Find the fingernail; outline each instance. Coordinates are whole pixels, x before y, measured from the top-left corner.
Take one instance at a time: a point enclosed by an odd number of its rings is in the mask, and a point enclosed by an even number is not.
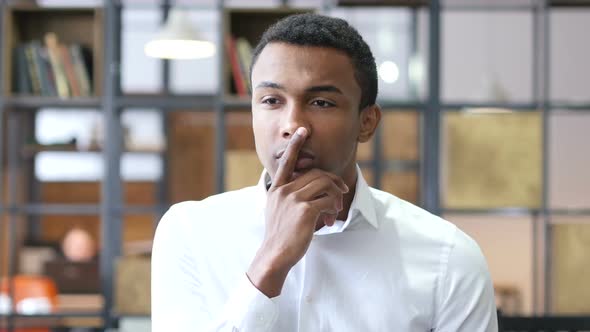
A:
[[[296,131],[297,134],[301,136],[305,136],[307,133],[307,132],[306,128],[302,127],[299,127]]]
[[[349,187],[345,184],[344,183],[345,189],[346,194],[348,191],[349,193]]]

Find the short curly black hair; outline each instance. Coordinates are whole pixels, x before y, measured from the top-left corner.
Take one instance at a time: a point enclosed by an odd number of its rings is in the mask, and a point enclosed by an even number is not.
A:
[[[296,45],[326,47],[333,48],[344,52],[349,56],[355,69],[355,78],[361,89],[361,100],[359,105],[361,110],[376,103],[378,84],[376,64],[374,57],[369,47],[357,30],[342,19],[311,13],[289,15],[278,21],[266,30],[254,50],[250,72],[250,80],[252,71],[258,57],[267,44],[274,42],[282,42]]]

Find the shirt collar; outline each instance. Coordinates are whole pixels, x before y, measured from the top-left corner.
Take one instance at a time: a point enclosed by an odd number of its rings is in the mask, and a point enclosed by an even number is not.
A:
[[[357,178],[355,189],[355,195],[350,207],[347,219],[341,227],[342,230],[346,229],[355,218],[357,214],[361,215],[367,222],[375,228],[379,228],[379,224],[376,215],[374,202],[371,190],[363,176],[360,167],[356,164]],[[260,188],[259,192],[262,196],[262,201],[266,201],[266,195],[267,189],[270,185],[271,181],[270,176],[265,168],[262,173],[257,186]]]

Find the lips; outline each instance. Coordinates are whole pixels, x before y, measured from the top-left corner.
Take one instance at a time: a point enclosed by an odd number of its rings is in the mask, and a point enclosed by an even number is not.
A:
[[[300,171],[312,168],[313,164],[313,158],[305,157],[303,157],[300,155],[297,160],[296,163],[295,167],[295,171]]]
[[[315,157],[313,153],[307,150],[301,150],[298,155],[294,171],[299,172],[312,168],[314,163]],[[280,150],[275,156],[276,159],[280,159],[283,155],[285,151],[286,150]]]

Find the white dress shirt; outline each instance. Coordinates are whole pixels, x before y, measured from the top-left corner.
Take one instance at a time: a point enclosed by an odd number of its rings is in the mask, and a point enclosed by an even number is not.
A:
[[[256,186],[212,196],[202,201],[192,201],[175,204],[165,215],[157,228],[152,255],[152,332],[249,331],[307,332],[326,331],[344,332],[393,331],[497,332],[497,322],[493,288],[485,260],[477,244],[469,237],[452,224],[388,193],[368,187],[357,166],[358,176],[355,195],[347,219],[316,231],[308,251],[300,262],[291,269],[280,295],[270,299],[253,286],[245,274],[263,239],[265,228],[266,172]]]

